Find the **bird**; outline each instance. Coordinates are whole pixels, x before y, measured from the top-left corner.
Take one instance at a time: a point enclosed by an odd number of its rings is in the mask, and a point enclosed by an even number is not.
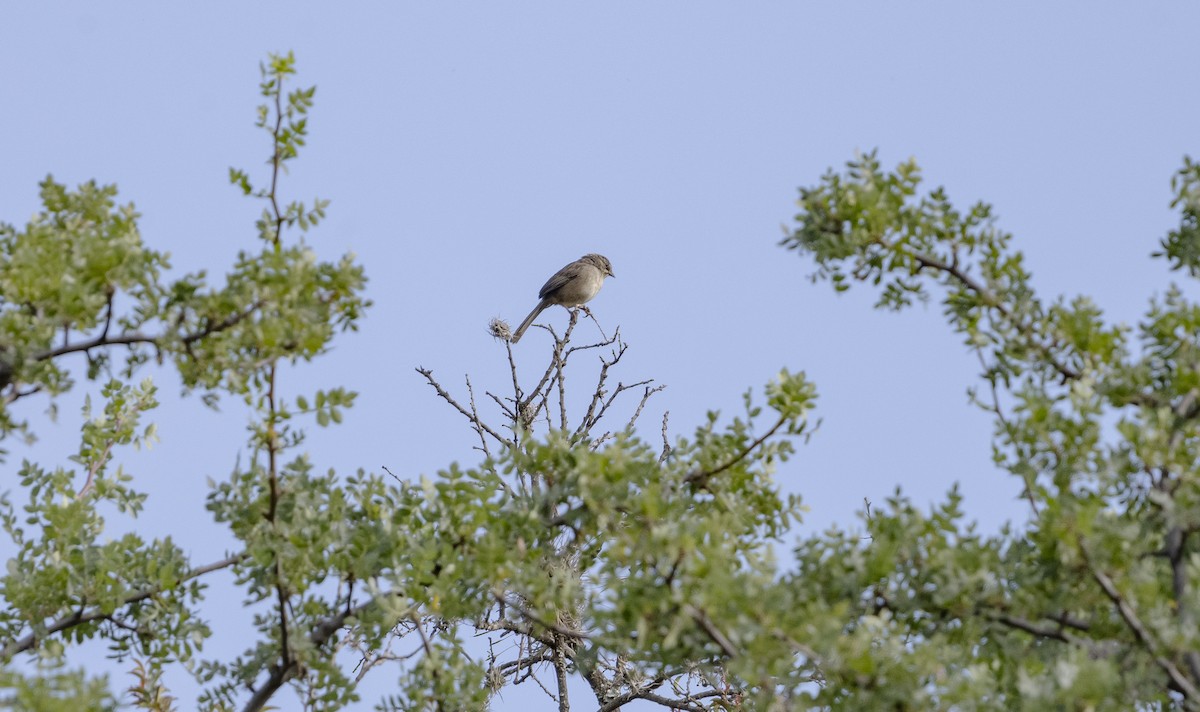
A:
[[[553,275],[542,287],[538,294],[540,301],[520,325],[511,339],[511,343],[517,343],[534,320],[543,310],[552,305],[560,305],[570,308],[582,305],[594,298],[601,288],[605,277],[615,277],[610,261],[602,255],[590,253],[565,266]]]

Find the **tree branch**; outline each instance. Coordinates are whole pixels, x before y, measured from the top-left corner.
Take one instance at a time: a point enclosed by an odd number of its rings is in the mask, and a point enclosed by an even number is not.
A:
[[[347,607],[338,613],[314,625],[310,631],[308,638],[313,648],[319,648],[329,641],[335,633],[345,625],[346,620],[359,614],[383,599],[401,595],[396,592],[388,592],[372,598],[355,607]],[[296,674],[298,667],[296,660],[292,659],[285,665],[273,665],[269,676],[258,688],[243,708],[243,712],[256,712],[262,709],[278,689]]]
[[[707,708],[699,702],[704,699],[725,697],[725,693],[720,690],[708,690],[696,693],[678,693],[685,695],[680,698],[670,698],[653,692],[667,682],[668,675],[660,675],[646,684],[627,691],[609,699],[598,708],[597,712],[615,712],[628,703],[641,699],[669,709],[680,710],[686,712],[706,712]]]
[[[38,361],[48,360],[72,353],[87,352],[93,349],[111,346],[146,344],[159,347],[170,339],[168,334],[151,335],[140,332],[128,332],[113,336],[108,335],[111,314],[109,314],[102,332],[91,339],[73,343],[65,343],[61,346],[34,354],[33,360]],[[179,338],[186,347],[206,337],[229,329],[248,318],[266,303],[261,298],[242,311],[231,314],[219,322],[202,327]]]
[[[1063,630],[1062,626],[1056,627],[1041,626],[1025,619],[1005,614],[984,614],[990,619],[1004,625],[1030,634],[1036,637],[1056,640],[1060,642],[1082,646],[1083,640]]]
[[[512,448],[516,446],[514,442],[500,435],[479,418],[473,415],[456,401],[449,393],[444,390],[434,378],[431,370],[418,366],[415,370],[420,373],[435,390],[439,396],[462,414],[471,422],[473,426],[481,429],[490,435],[503,445]]]
[[[1026,325],[1017,323],[1009,309],[1002,303],[997,295],[960,268],[955,264],[948,264],[929,255],[910,250],[908,254],[923,268],[927,268],[946,273],[968,290],[977,293],[987,306],[994,309],[1024,336],[1030,339],[1030,345],[1045,357],[1049,365],[1066,380],[1077,380],[1081,375],[1078,371],[1057,361],[1051,353],[1049,347],[1032,339],[1031,329]]]
[[[734,466],[745,458],[779,430],[789,419],[785,416],[781,416],[777,422],[765,433],[746,447],[734,457],[722,464],[712,469],[704,471],[695,471],[686,475],[683,482],[704,486],[714,476]]]
[[[207,336],[227,330],[248,318],[257,310],[266,304],[266,299],[259,299],[243,310],[229,315],[218,323],[208,325],[204,328],[183,336],[181,340],[185,345],[189,345]]]
[[[1187,700],[1196,701],[1200,692],[1189,678],[1168,658],[1158,651],[1158,645],[1131,605],[1118,591],[1111,578],[1094,565],[1086,548],[1081,541],[1080,548],[1094,578],[1106,595],[1117,608],[1119,614],[1140,644],[1151,656],[1156,664],[1165,673],[1172,684]]]
[[[734,658],[737,654],[737,650],[733,643],[718,629],[701,609],[694,607],[689,604],[684,609],[700,627],[710,639],[720,647],[722,651],[728,658]]]
[[[110,337],[104,333],[88,340],[71,344],[65,344],[59,347],[34,354],[33,359],[37,361],[48,360],[72,353],[89,351],[95,348],[119,345],[152,344],[157,345],[163,337],[147,335],[140,332],[132,332]]]
[[[577,640],[587,640],[591,637],[584,631],[576,630],[543,619],[517,602],[507,600],[501,591],[493,588],[491,592],[494,599],[503,606],[509,606],[515,609],[525,618],[548,630],[565,637]],[[556,641],[550,640],[541,641],[552,646],[557,645]],[[533,635],[530,631],[526,635]]]
[[[42,639],[80,625],[96,621],[111,619],[116,612],[105,613],[101,608],[94,608],[90,611],[84,611],[85,604],[81,604],[80,609],[72,614],[61,617],[46,627],[44,634],[31,633],[17,641],[12,642],[4,648],[2,655],[3,660],[7,661],[17,654],[34,648]],[[247,558],[248,554],[239,554],[210,564],[193,569],[181,577],[171,586],[152,587],[124,597],[118,607],[128,606],[150,598],[185,582],[212,572],[229,567]]]
[[[566,656],[564,651],[565,643],[562,641],[556,641],[553,658],[553,665],[555,670],[558,696],[558,706],[559,712],[570,712],[570,707],[568,693]]]

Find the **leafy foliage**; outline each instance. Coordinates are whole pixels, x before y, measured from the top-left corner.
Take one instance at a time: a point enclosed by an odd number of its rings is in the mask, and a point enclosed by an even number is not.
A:
[[[953,210],[941,188],[918,198],[919,173],[911,161],[885,173],[872,153],[851,163],[845,175],[828,174],[818,187],[802,190],[796,228],[783,245],[814,256],[819,276],[845,290],[853,279],[883,286],[879,305],[900,308],[939,285],[947,318],[979,355],[988,396],[972,391],[975,401],[996,417],[996,462],[1021,480],[1031,509],[1028,523],[994,537],[979,537],[961,522],[957,494],[933,517],[921,516],[901,497],[868,519],[866,544],[845,535],[802,543],[797,581],[829,581],[835,588],[813,592],[818,599],[839,590],[857,604],[849,631],[871,622],[874,646],[893,646],[891,655],[872,654],[869,677],[849,664],[835,684],[832,665],[822,667],[828,682],[820,697],[835,707],[897,690],[938,709],[979,699],[996,709],[1068,706],[1091,709],[1196,708],[1200,669],[1195,576],[1197,401],[1196,381],[1200,312],[1173,287],[1161,303],[1153,303],[1137,332],[1138,349],[1128,328],[1106,325],[1098,309],[1085,297],[1046,305],[1034,294],[1020,254],[1009,250],[1010,237],[994,229],[990,207],[980,203],[964,214]],[[1165,255],[1185,268],[1189,226],[1193,222],[1194,164],[1188,161],[1175,182],[1184,225],[1164,240]],[[912,669],[879,667],[880,659],[892,658]]]

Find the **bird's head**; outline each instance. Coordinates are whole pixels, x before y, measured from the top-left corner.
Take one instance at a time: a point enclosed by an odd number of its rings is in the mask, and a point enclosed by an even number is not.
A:
[[[581,260],[591,264],[601,271],[604,275],[615,278],[610,261],[604,256],[594,253],[590,253],[583,256]]]

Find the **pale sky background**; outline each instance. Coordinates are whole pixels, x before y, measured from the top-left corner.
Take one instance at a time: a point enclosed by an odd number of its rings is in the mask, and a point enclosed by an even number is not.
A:
[[[990,463],[991,421],[965,402],[979,365],[945,325],[936,304],[897,315],[873,312],[868,288],[837,298],[827,284],[810,285],[811,262],[775,246],[795,212],[796,189],[876,146],[886,167],[916,156],[930,188],[943,184],[960,208],[985,199],[1025,253],[1041,295],[1090,293],[1112,319],[1133,323],[1176,276],[1148,255],[1178,219],[1169,208],[1169,180],[1185,153],[1200,153],[1199,5],[1191,4],[868,2],[342,3],[7,3],[0,8],[0,220],[22,226],[38,207],[37,182],[49,173],[73,186],[90,178],[119,185],[121,200],[137,204],[144,241],[171,254],[176,269],[224,272],[240,248],[257,249],[253,223],[260,208],[226,183],[230,165],[264,173],[267,138],[253,127],[259,64],[270,51],[296,52],[300,86],[318,85],[308,145],[282,188],[286,197],[331,199],[329,218],[308,239],[326,259],[353,250],[367,270],[372,308],[358,333],[341,336],[330,355],[283,377],[293,394],[341,384],[362,394],[341,428],[311,432],[309,450],[318,468],[390,470],[407,478],[478,460],[465,421],[435,397],[412,368],[429,366],[457,393],[469,372],[478,390],[505,388],[504,348],[485,332],[491,316],[519,323],[548,275],[585,252],[605,253],[617,273],[591,305],[606,328],[618,325],[631,347],[616,378],[666,383],[641,421],[652,440],[664,410],[670,410],[672,434],[688,434],[710,409],[737,416],[747,387],[757,392],[781,367],[806,371],[818,386],[821,431],[776,475],[785,490],[800,493],[811,510],[800,534],[855,522],[865,497],[880,503],[898,486],[924,505],[960,482],[967,512],[989,531],[1023,514],[1017,484]],[[177,397],[177,380],[163,370],[156,449],[122,457],[151,498],[136,526],[146,537],[172,535],[202,564],[221,558],[232,542],[204,511],[207,477],[224,478],[244,448],[247,415],[232,401],[219,414]],[[12,489],[20,456],[62,465],[77,446],[78,398],[67,398],[59,433],[42,426],[40,443],[1,464]],[[236,598],[220,601],[227,578],[215,580],[209,619],[218,632],[205,652],[224,657],[246,645]],[[495,710],[548,708],[540,690],[517,688],[495,703]],[[517,350],[529,367],[546,357],[549,336],[533,329]],[[363,708],[393,682],[385,670],[371,682]],[[47,404],[29,398],[21,411],[35,419]],[[285,710],[296,704],[288,691],[273,702]],[[561,326],[566,313],[556,308],[545,317]],[[175,689],[191,704],[186,679]]]

